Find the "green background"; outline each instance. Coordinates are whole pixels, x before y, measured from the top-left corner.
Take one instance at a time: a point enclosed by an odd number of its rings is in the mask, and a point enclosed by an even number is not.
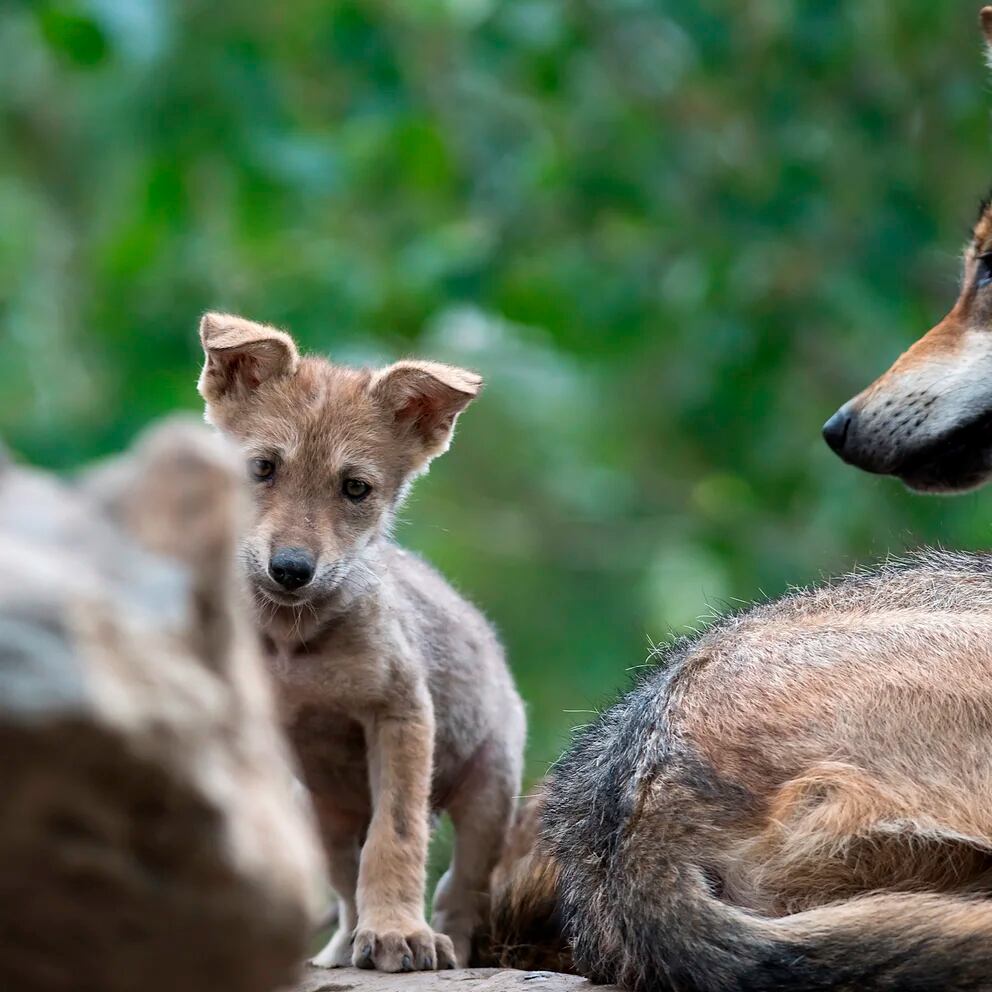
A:
[[[959,250],[991,174],[989,94],[973,3],[902,0],[700,2],[421,0],[226,3],[141,0],[38,4],[6,1],[0,17],[0,432],[24,459],[66,471],[122,446],[149,420],[178,407],[197,408],[195,322],[205,308],[226,308],[291,329],[306,346],[347,362],[376,362],[407,354],[445,358],[483,371],[489,388],[464,417],[454,446],[413,494],[399,538],[428,555],[498,623],[531,712],[530,776],[540,774],[587,712],[609,700],[654,644],[710,613],[925,541],[970,548],[990,545],[988,497],[925,499],[841,465],[819,439],[820,424],[951,306]]]

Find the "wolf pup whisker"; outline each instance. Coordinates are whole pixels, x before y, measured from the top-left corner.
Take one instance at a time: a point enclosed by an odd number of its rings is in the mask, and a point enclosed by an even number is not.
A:
[[[479,392],[482,379],[472,372],[439,363],[403,360],[379,371],[346,369],[319,357],[301,357],[291,337],[280,330],[231,315],[208,312],[199,328],[206,361],[198,384],[210,422],[241,445],[255,509],[238,556],[278,689],[284,719],[315,808],[329,861],[331,884],[339,898],[339,929],[314,963],[407,971],[467,964],[473,934],[487,913],[489,875],[501,852],[520,785],[526,719],[498,640],[485,618],[423,561],[392,543],[389,535],[396,511],[413,482],[449,446],[457,418]],[[424,903],[430,813],[446,808],[455,830],[453,863],[437,887],[431,924],[425,922]]]

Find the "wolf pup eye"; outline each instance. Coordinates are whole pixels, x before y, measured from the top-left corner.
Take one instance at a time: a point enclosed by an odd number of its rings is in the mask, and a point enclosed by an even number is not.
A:
[[[977,277],[976,284],[977,288],[983,288],[992,282],[992,253],[989,253],[978,256],[977,261]]]
[[[343,493],[346,497],[355,502],[363,500],[371,492],[372,486],[365,481],[358,479],[350,478],[344,480],[342,488]]]
[[[275,464],[271,460],[260,458],[254,458],[249,460],[248,467],[250,477],[257,481],[267,481],[273,477],[275,470]]]

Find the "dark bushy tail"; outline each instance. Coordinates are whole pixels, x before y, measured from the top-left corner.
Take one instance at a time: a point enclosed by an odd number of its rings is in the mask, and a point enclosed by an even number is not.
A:
[[[738,801],[707,775],[704,765],[667,726],[663,682],[634,693],[585,731],[555,768],[555,781],[545,794],[542,841],[558,865],[557,889],[577,971],[596,981],[642,992],[981,992],[992,989],[992,901],[925,893],[870,894],[781,918],[760,917],[719,899],[700,859],[707,846],[702,839]]]
[[[992,903],[932,894],[876,894],[777,919],[762,918],[728,905],[711,894],[703,873],[684,866],[661,877],[642,871],[629,877],[618,898],[587,892],[583,905],[570,904],[570,920],[576,939],[576,957],[580,971],[640,992],[822,992],[829,990],[868,992],[970,992],[992,989]],[[605,927],[597,916],[604,911],[612,915]]]
[[[985,992],[992,989],[992,902],[934,894],[875,894],[781,918],[767,919],[726,904],[711,893],[709,881],[700,869],[668,860],[660,836],[654,857],[628,857],[621,844],[611,852],[574,847],[567,859],[556,860],[541,833],[541,797],[522,808],[506,854],[494,874],[489,965],[574,972],[640,992]]]

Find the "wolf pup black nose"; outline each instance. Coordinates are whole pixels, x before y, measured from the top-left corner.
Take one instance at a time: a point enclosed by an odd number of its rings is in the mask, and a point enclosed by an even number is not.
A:
[[[315,574],[315,559],[307,550],[300,548],[280,548],[271,558],[269,564],[269,574],[278,584],[287,590],[293,591],[308,584]]]

